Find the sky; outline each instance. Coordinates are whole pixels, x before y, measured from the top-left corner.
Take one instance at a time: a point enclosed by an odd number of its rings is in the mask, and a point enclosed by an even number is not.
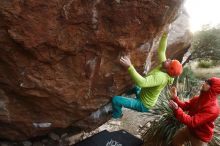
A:
[[[186,0],[184,5],[190,17],[190,27],[192,32],[194,32],[200,30],[201,30],[202,26],[208,24],[212,25],[210,26],[216,26],[214,25],[220,24],[220,0]]]

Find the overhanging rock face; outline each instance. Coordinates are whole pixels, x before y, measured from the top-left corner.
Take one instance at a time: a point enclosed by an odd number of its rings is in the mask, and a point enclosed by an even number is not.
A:
[[[44,134],[55,128],[65,128],[89,117],[91,113],[95,111],[110,101],[112,96],[123,92],[127,86],[131,84],[129,77],[126,71],[119,65],[118,60],[123,53],[129,53],[136,68],[142,72],[144,68],[144,62],[149,59],[153,62],[157,60],[149,54],[154,54],[155,46],[153,42],[160,37],[162,31],[168,24],[173,22],[179,14],[182,2],[175,0],[141,0],[137,1],[125,0],[35,0],[24,1],[18,0],[2,0],[0,3],[0,47],[1,51],[0,56],[0,132],[0,138],[14,140],[20,140]],[[170,50],[168,55],[180,58],[182,54],[174,53]],[[179,45],[176,52],[181,52],[186,47]],[[185,44],[189,45],[188,39]]]

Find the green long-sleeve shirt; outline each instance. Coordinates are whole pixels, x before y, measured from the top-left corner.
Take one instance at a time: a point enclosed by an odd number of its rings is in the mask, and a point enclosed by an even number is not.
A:
[[[161,65],[166,59],[166,55],[165,55],[167,43],[167,34],[164,34],[161,39],[159,44],[158,53],[158,57],[160,64],[159,66],[158,66],[154,69],[148,74],[144,77],[141,76],[135,69],[132,65],[128,68],[128,71],[132,79],[135,83],[137,86],[141,87],[140,96],[141,100],[145,106],[146,107],[150,109],[151,108],[155,105],[160,93],[162,93],[161,92],[167,84],[172,84],[172,83],[174,79],[171,77],[165,72],[161,71]]]

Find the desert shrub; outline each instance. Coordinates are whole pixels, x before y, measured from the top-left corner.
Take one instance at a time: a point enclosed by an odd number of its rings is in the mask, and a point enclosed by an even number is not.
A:
[[[214,66],[215,66],[215,65],[212,60],[200,60],[198,64],[198,67],[203,68],[210,68]]]

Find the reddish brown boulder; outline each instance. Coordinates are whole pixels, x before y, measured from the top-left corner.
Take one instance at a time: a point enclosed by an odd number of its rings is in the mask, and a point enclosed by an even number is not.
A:
[[[158,38],[162,30],[177,17],[182,2],[175,0],[140,0],[136,1],[128,0],[63,0],[0,0],[0,47],[1,51],[0,56],[0,132],[0,138],[6,139],[17,140],[24,139],[44,134],[53,129],[58,128],[65,128],[87,118],[90,114],[109,102],[113,95],[122,93],[131,82],[128,82],[129,78],[126,71],[118,64],[118,59],[122,53],[126,52],[131,54],[134,65],[143,72],[143,64],[151,51],[154,50],[153,44],[154,38]],[[184,47],[180,46],[177,50],[181,51]],[[169,55],[173,55],[171,50]]]

